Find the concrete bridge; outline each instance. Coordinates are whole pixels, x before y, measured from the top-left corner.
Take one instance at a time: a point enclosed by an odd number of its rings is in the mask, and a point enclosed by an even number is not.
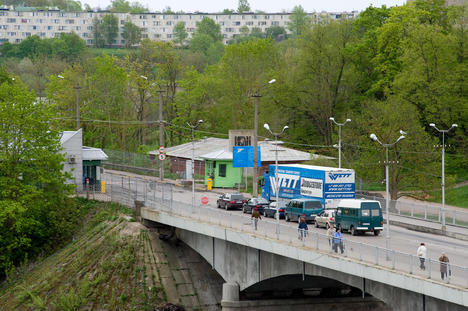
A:
[[[277,292],[298,289],[308,289],[337,290],[348,287],[361,290],[363,294],[369,294],[385,303],[389,310],[468,310],[468,292],[465,288],[437,281],[399,270],[330,252],[325,240],[318,238],[309,246],[302,243],[279,239],[273,234],[243,230],[217,217],[214,210],[211,214],[200,211],[195,213],[189,205],[174,204],[156,209],[143,207],[140,212],[143,220],[163,224],[176,228],[177,237],[203,256],[222,277],[226,282],[223,286],[223,310],[263,310],[260,304],[255,304],[255,309],[250,302],[246,303],[239,299],[240,292],[247,297],[254,297],[258,293],[266,291]],[[283,310],[286,306],[277,301],[274,305],[267,306],[264,310]],[[355,310],[361,310],[362,306],[356,304]],[[352,305],[348,305],[347,310],[353,310]]]
[[[339,305],[343,310],[468,310],[468,267],[466,263],[468,256],[468,242],[439,235],[419,233],[395,226],[390,227],[391,235],[391,249],[385,249],[385,237],[345,235],[345,254],[336,254],[331,251],[324,229],[309,228],[309,235],[304,242],[297,239],[297,224],[282,222],[278,225],[275,220],[263,219],[255,232],[250,224],[250,216],[237,211],[225,211],[216,208],[216,193],[195,193],[197,203],[192,207],[192,194],[190,190],[163,184],[151,178],[112,176],[106,179],[109,192],[102,198],[133,207],[136,199],[145,205],[139,211],[144,222],[165,226],[179,238],[205,258],[224,280],[222,310],[284,310],[294,305],[303,310],[329,310]],[[448,253],[452,274],[447,283],[440,279],[438,256],[442,250]],[[415,251],[420,240],[428,243],[427,270],[419,270]],[[319,291],[322,297],[334,297],[321,303],[323,308],[299,297],[314,296]],[[266,300],[259,296],[265,292],[270,297],[285,298],[280,295],[288,292],[293,299]],[[208,196],[210,204],[200,205],[201,196]],[[344,301],[340,297],[348,291],[352,291]],[[308,295],[293,295],[296,291]]]

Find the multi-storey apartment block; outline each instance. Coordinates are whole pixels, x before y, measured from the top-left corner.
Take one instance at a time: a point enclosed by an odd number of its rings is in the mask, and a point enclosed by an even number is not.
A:
[[[173,14],[151,13],[142,13],[138,14],[128,13],[88,12],[63,12],[56,9],[42,10],[27,10],[10,7],[0,7],[0,42],[18,43],[29,36],[36,35],[42,38],[49,38],[58,37],[62,33],[76,33],[89,45],[93,45],[93,22],[94,18],[101,19],[107,14],[112,14],[119,18],[119,33],[113,45],[122,46],[126,43],[122,36],[124,23],[130,21],[142,29],[142,37],[157,41],[172,41],[174,26],[179,22],[183,22],[190,39],[195,31],[197,22],[201,21],[204,17],[213,19],[219,25],[226,44],[241,33],[241,28],[246,26],[250,29],[259,28],[264,32],[268,28],[274,26],[280,26],[287,29],[290,13],[266,13],[262,14],[252,13],[233,14],[199,13]],[[335,13],[322,12],[318,13],[308,13],[313,23],[328,19],[354,18],[358,15],[358,11]]]

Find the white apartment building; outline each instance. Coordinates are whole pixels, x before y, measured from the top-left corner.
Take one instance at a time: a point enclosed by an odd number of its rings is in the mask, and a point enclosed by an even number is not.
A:
[[[49,38],[58,37],[62,33],[76,33],[89,45],[93,45],[93,18],[102,19],[104,15],[112,14],[119,18],[120,31],[113,45],[122,46],[126,43],[122,36],[124,23],[129,20],[142,29],[142,39],[146,38],[156,41],[171,41],[173,37],[173,28],[179,22],[183,22],[190,39],[195,31],[197,22],[205,18],[210,18],[220,25],[225,45],[230,40],[241,33],[240,29],[246,25],[249,29],[260,28],[264,33],[268,27],[279,26],[286,28],[290,13],[267,13],[261,14],[251,13],[233,14],[199,13],[174,14],[148,13],[133,14],[129,13],[91,12],[64,12],[56,9],[42,10],[21,10],[10,7],[0,7],[0,42],[18,43],[30,36],[36,35],[42,38]],[[359,13],[357,10],[352,12],[332,13],[325,12],[315,13],[308,13],[314,24],[325,19],[339,19],[344,18],[348,19],[356,17]]]

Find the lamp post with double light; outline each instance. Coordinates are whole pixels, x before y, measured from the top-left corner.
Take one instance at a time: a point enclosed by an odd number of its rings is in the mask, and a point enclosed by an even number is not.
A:
[[[336,122],[334,118],[335,117],[330,117],[329,120],[334,121],[332,122],[339,126],[339,141],[338,145],[339,153],[339,168],[341,168],[341,127],[345,125],[346,123],[351,122],[351,119],[346,119],[345,122],[341,123]]]
[[[78,82],[74,86],[76,98],[76,123],[77,131],[80,127],[80,109],[79,94],[80,86]],[[61,75],[57,75],[58,78],[70,81],[71,82],[70,80]]]
[[[272,132],[268,124],[266,123],[265,122],[264,127],[275,139],[275,185],[276,203],[277,211],[275,215],[276,219],[276,225],[277,223],[276,230],[277,238],[279,238],[279,230],[280,226],[279,221],[279,195],[278,174],[278,137],[282,135],[289,127],[287,125],[283,127],[282,131],[280,132]]]
[[[389,144],[385,144],[379,141],[377,137],[374,133],[370,134],[370,138],[375,141],[379,143],[381,146],[385,148],[386,155],[385,168],[386,191],[386,239],[387,259],[388,257],[388,251],[390,248],[390,243],[389,210],[389,167],[388,152],[388,148],[393,146],[406,137],[403,135],[407,134],[404,131],[400,130],[400,132],[401,136],[393,143]]]
[[[449,132],[452,129],[458,127],[457,123],[452,125],[449,129],[445,130],[438,129],[434,123],[433,123],[428,124],[440,133],[442,133],[442,180],[441,184],[442,192],[442,231],[446,231],[445,212],[445,172],[444,168],[445,158],[445,134]]]
[[[253,196],[257,198],[258,192],[258,161],[257,157],[258,157],[257,153],[258,145],[258,98],[262,96],[259,94],[259,90],[264,86],[268,84],[276,83],[276,79],[272,79],[265,84],[258,88],[253,95],[250,96],[254,98],[254,133],[253,142],[254,146],[253,171]]]
[[[194,166],[194,156],[195,158],[194,152],[195,148],[194,143],[194,132],[197,127],[204,122],[202,121],[204,120],[198,120],[197,123],[193,124],[191,124],[187,122],[187,125],[191,128],[192,140],[192,156],[191,160],[192,182],[192,208],[196,207],[195,206],[195,182],[194,171],[195,173]]]

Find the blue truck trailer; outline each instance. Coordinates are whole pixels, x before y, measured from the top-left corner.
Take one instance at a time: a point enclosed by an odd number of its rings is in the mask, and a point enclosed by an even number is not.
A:
[[[278,195],[280,200],[303,199],[312,199],[319,200],[324,208],[335,208],[341,199],[355,199],[355,170],[349,169],[317,166],[297,164],[291,165],[278,165],[278,182],[279,190]],[[268,171],[264,175],[263,180],[262,197],[271,201],[276,200],[275,171],[276,165],[269,165]]]

